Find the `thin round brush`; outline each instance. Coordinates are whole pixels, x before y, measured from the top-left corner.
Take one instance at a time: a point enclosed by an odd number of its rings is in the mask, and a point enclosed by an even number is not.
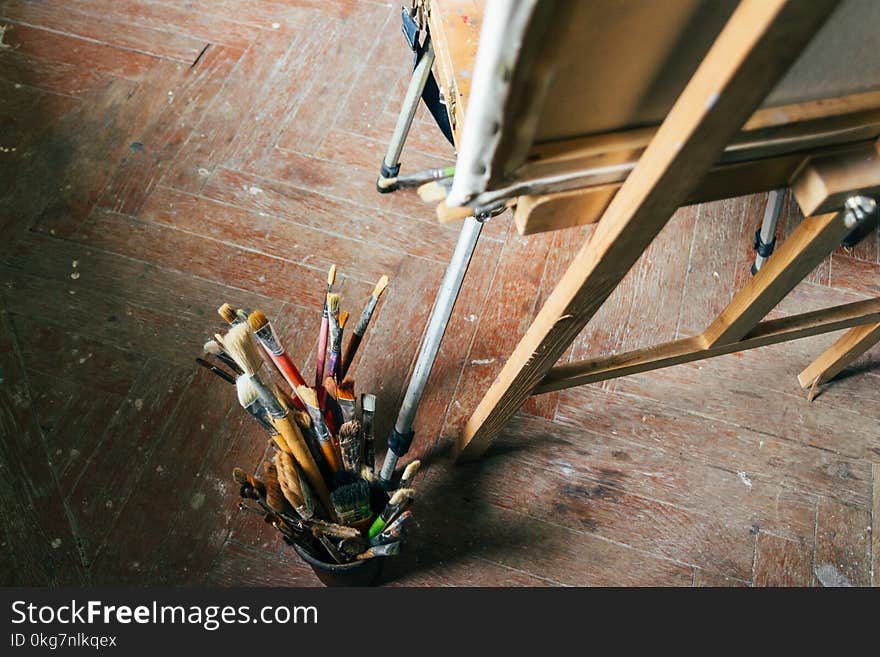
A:
[[[339,366],[342,337],[342,325],[340,311],[339,312],[340,294],[328,294],[327,299],[329,326],[329,352],[327,364],[327,376],[335,379]]]
[[[391,523],[387,525],[385,529],[370,540],[370,546],[376,546],[402,541],[405,536],[408,521],[412,516],[412,512],[408,510],[403,512]]]
[[[248,390],[248,397],[255,392],[270,414],[273,425],[282,436],[290,451],[302,469],[316,494],[328,512],[332,514],[332,506],[326,484],[315,461],[312,457],[307,445],[298,427],[291,417],[290,411],[284,410],[275,398],[262,383],[256,373],[262,362],[252,337],[249,325],[245,323],[237,325],[230,330],[223,342],[230,355],[235,358],[246,374],[239,378],[239,385],[248,386],[252,384],[253,390]]]
[[[370,527],[369,532],[369,539],[373,538],[383,531],[388,524],[393,521],[396,516],[404,510],[414,496],[415,491],[411,489],[398,489],[391,497],[386,506]]]
[[[368,302],[363,310],[350,338],[343,357],[338,379],[344,379],[349,370],[378,303],[379,299],[389,284],[389,277],[383,275],[376,284]]]
[[[202,358],[198,357],[194,360],[201,366],[228,383],[235,384],[235,377],[224,370],[214,365]]]
[[[411,484],[421,465],[420,460],[415,460],[406,466],[402,475],[398,488],[411,488]]]
[[[336,266],[334,263],[328,272],[326,293],[322,313],[322,319],[320,327],[318,349],[316,359],[316,365],[315,388],[320,388],[324,378],[325,361],[328,343],[329,323],[329,316],[326,298],[331,294],[336,275]]]
[[[337,455],[333,439],[329,432],[324,418],[319,407],[316,392],[306,386],[300,386],[297,390],[297,394],[304,403],[308,412],[323,455],[332,473],[337,473],[342,469],[340,460]]]

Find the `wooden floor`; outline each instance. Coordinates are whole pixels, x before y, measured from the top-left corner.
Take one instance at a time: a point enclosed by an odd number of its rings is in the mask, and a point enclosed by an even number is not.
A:
[[[200,584],[315,585],[318,581],[255,516],[237,511],[232,466],[257,467],[266,439],[235,403],[233,389],[193,364],[206,338],[221,326],[214,310],[223,300],[277,317],[294,358],[313,367],[322,278],[331,261],[339,264],[344,307],[356,312],[381,273],[394,279],[364,346],[357,386],[379,395],[380,436],[389,431],[439,279],[455,242],[456,228],[441,227],[413,194],[378,195],[373,186],[412,62],[399,31],[397,5],[356,0],[70,0],[54,3],[0,0],[0,25],[6,25],[0,56],[0,222],[3,236],[0,335],[0,514],[0,581],[4,584]],[[430,464],[419,482],[418,525],[402,556],[385,567],[389,585],[807,585],[837,580],[865,586],[880,577],[880,432],[880,373],[875,349],[807,404],[795,376],[837,336],[829,335],[534,398],[482,462],[453,468],[447,448],[590,228],[520,239],[505,215],[487,225],[418,418],[415,452]],[[745,280],[766,197],[757,196],[682,209],[572,348],[569,358],[618,351],[700,331]],[[880,262],[876,233],[851,252],[835,252],[773,314],[797,312],[878,295]],[[453,154],[422,111],[402,159],[407,170],[449,163]],[[781,225],[787,234],[800,219],[789,201]]]

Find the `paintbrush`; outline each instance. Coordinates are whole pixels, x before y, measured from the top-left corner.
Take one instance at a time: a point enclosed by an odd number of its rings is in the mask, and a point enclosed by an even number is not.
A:
[[[370,545],[375,546],[402,541],[405,536],[408,522],[412,515],[411,511],[407,510],[402,512],[394,521],[387,525],[385,529],[370,540]]]
[[[328,513],[332,515],[332,505],[330,500],[329,491],[298,427],[288,411],[283,408],[260,380],[257,374],[262,362],[251,334],[251,330],[247,322],[233,327],[221,342],[245,373],[239,380],[246,379],[255,389],[248,396],[254,392],[269,413],[273,424],[282,436],[290,452],[302,469],[307,479]]]
[[[410,488],[413,480],[420,467],[420,460],[415,460],[406,466],[402,475],[398,488]]]
[[[337,397],[338,392],[335,380],[329,376],[324,379],[323,392],[325,393],[324,400],[324,417],[329,429],[330,433],[335,435],[344,422],[342,411],[339,405]]]
[[[264,313],[259,310],[254,310],[248,318],[248,322],[260,344],[269,355],[273,362],[294,392],[298,386],[305,384],[305,380],[298,369],[287,354],[278,337],[272,325]]]
[[[340,367],[340,358],[344,323],[342,315],[339,310],[340,295],[336,294],[329,294],[327,298],[329,326],[329,352],[327,364],[327,376],[335,379]],[[345,312],[345,322],[348,316]]]
[[[428,169],[403,176],[399,176],[387,178],[380,177],[377,183],[380,192],[384,192],[393,191],[397,189],[415,187],[433,181],[451,178],[455,173],[455,165],[441,168]]]
[[[342,419],[342,423],[348,422],[354,419],[356,415],[356,400],[354,390],[354,381],[347,379],[336,385],[336,399],[341,412]]]
[[[400,551],[400,543],[398,542],[371,547],[361,554],[357,555],[356,560],[360,561],[377,557],[396,556]]]
[[[305,520],[311,519],[314,514],[314,499],[296,464],[293,459],[287,452],[278,451],[274,458],[279,484],[285,497],[301,518]]]
[[[362,466],[361,423],[356,420],[352,420],[341,425],[338,436],[339,443],[342,456],[343,467],[350,473],[359,474]]]
[[[264,473],[264,482],[266,486],[266,502],[273,511],[283,516],[295,516],[296,512],[294,508],[287,500],[283,492],[278,479],[278,474],[275,465],[267,461],[263,463]]]
[[[225,352],[219,343],[215,340],[208,340],[204,345],[203,349],[205,353],[213,355],[229,367],[237,374],[241,374],[243,373],[235,361],[230,357]]]
[[[339,522],[356,528],[360,530],[365,529],[372,515],[370,504],[370,487],[368,483],[357,477],[354,481],[340,486],[333,491],[331,497]]]
[[[383,275],[376,284],[372,293],[353,331],[345,350],[338,379],[344,379],[350,368],[359,346],[371,320],[373,314],[377,306],[379,299],[389,284],[389,277]]]
[[[267,410],[259,401],[258,393],[252,383],[246,375],[241,375],[236,381],[236,385],[238,400],[241,406],[264,428],[272,435],[278,434],[278,430],[274,427]]]
[[[238,315],[234,307],[227,303],[224,303],[216,310],[222,319],[232,326],[239,323],[242,321]]]
[[[236,467],[233,471],[233,479],[243,487],[248,487],[254,490],[258,498],[265,498],[266,488],[264,484],[259,480],[245,472],[242,468]]]
[[[415,492],[413,489],[398,489],[391,497],[386,506],[370,527],[368,536],[371,539],[383,531],[389,522],[393,521],[396,516],[410,503]]]
[[[316,365],[315,388],[320,388],[323,382],[324,377],[325,359],[328,345],[329,321],[329,312],[327,299],[331,293],[336,274],[336,266],[335,264],[330,267],[327,278],[327,287],[320,328],[318,348],[316,359]]]
[[[304,403],[309,414],[322,453],[332,473],[338,473],[341,469],[341,464],[336,451],[333,439],[327,428],[325,420],[318,405],[318,399],[315,391],[305,386],[300,386],[297,390],[297,395]]]
[[[314,459],[324,474],[327,480],[332,479],[333,474],[325,460],[310,417],[307,411],[294,410],[292,413],[294,420],[305,439],[308,447]]]
[[[363,440],[364,450],[364,464],[369,468],[371,472],[375,469],[375,449],[373,425],[376,397],[371,394],[362,394],[361,399]]]
[[[198,357],[194,360],[201,366],[231,384],[235,384],[235,377],[224,370],[214,365],[202,358]]]

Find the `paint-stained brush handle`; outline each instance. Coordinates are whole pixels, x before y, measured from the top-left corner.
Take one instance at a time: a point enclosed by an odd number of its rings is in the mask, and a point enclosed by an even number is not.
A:
[[[299,429],[289,414],[279,418],[273,418],[274,425],[285,441],[291,454],[301,468],[309,483],[327,512],[333,518],[334,513],[329,491],[325,482],[311,454]]]

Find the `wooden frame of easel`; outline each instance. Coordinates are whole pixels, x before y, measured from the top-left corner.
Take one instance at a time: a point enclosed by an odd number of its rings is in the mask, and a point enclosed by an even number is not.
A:
[[[876,157],[877,142],[868,143],[874,150],[828,155],[797,174],[791,187],[807,218],[701,335],[610,357],[558,366],[554,365],[678,208],[687,202],[696,187],[834,8],[834,0],[803,2],[768,1],[742,3],[732,16],[673,107],[601,214],[591,238],[580,250],[467,423],[455,447],[460,460],[481,456],[528,396],[846,328],[850,331],[800,375],[801,384],[808,388],[828,379],[880,339],[880,298],[761,323],[761,319],[851,231],[858,214],[844,208],[844,201],[852,195],[880,190],[880,167],[874,159],[865,166],[865,155]]]

